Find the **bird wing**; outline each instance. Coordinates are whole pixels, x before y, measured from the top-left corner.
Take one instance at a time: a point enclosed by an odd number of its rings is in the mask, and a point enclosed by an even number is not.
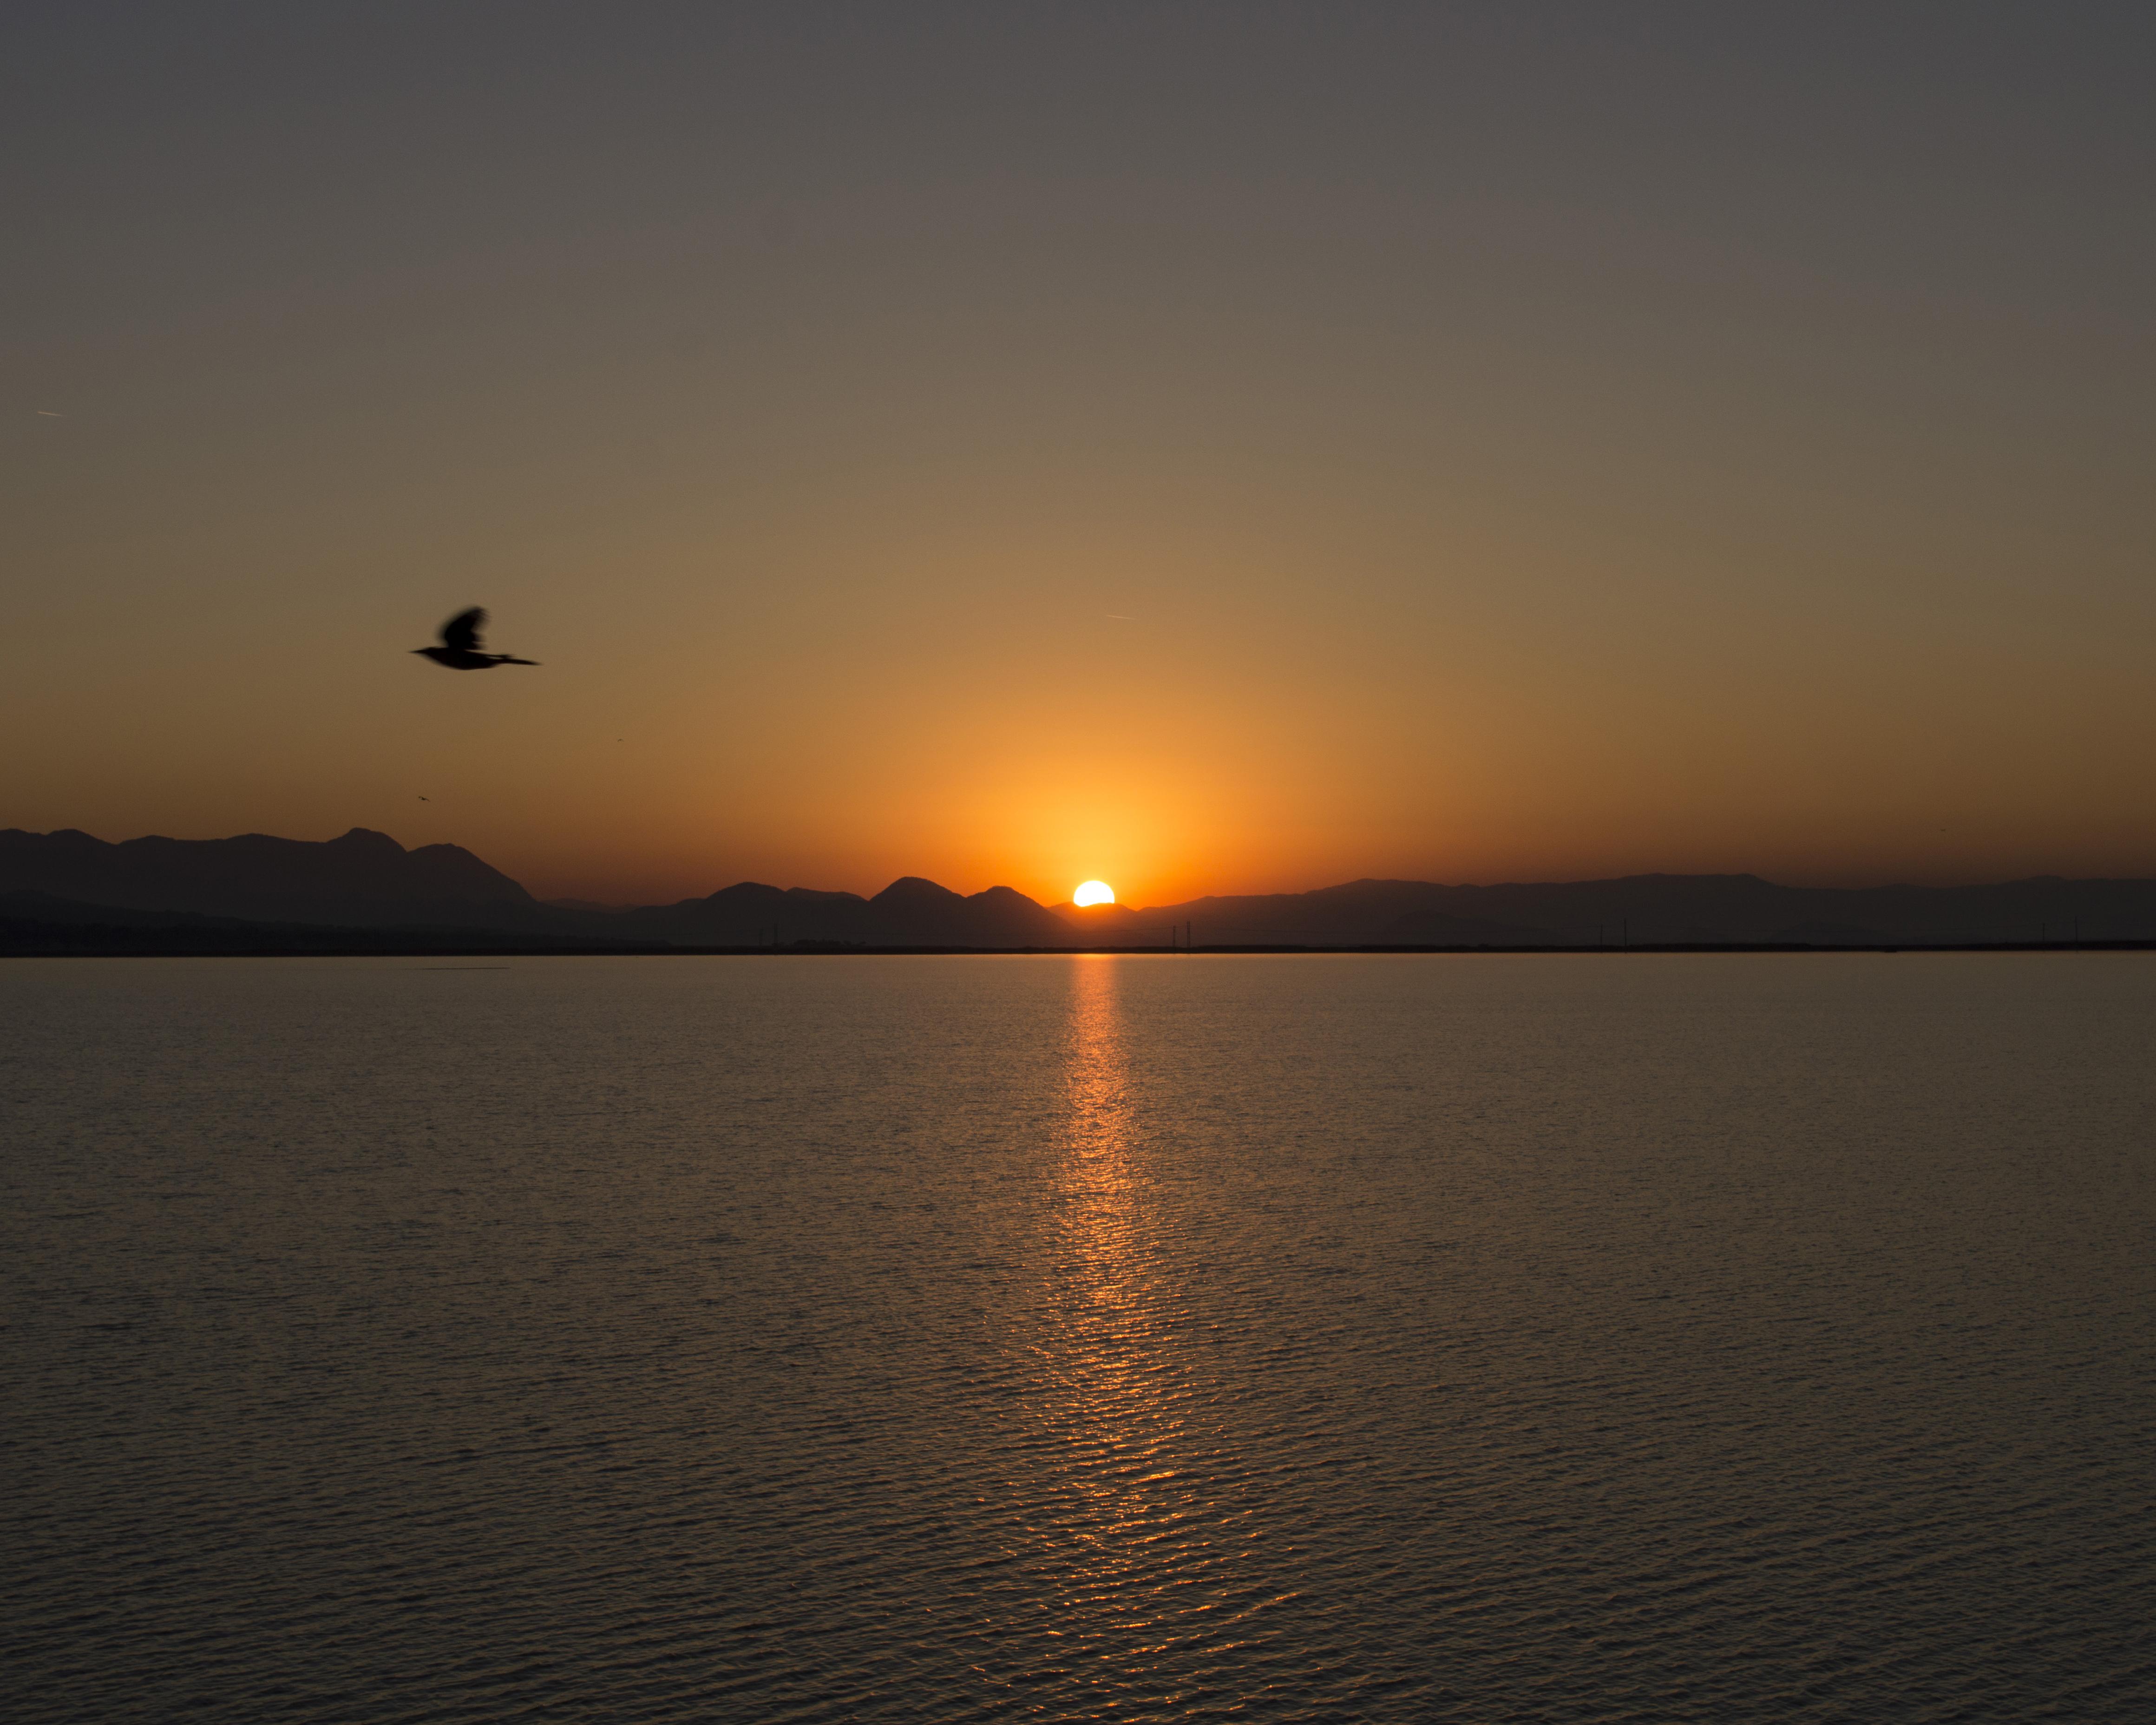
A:
[[[443,625],[440,634],[444,644],[452,649],[469,652],[480,650],[480,632],[487,622],[487,613],[484,608],[475,607],[455,616]]]

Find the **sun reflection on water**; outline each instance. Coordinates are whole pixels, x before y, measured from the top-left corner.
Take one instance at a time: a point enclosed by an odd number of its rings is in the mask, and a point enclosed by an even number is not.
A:
[[[1255,1507],[1226,1483],[1236,1474],[1216,1420],[1222,1395],[1191,1353],[1187,1306],[1174,1261],[1150,1218],[1158,1187],[1140,1119],[1119,992],[1126,961],[1104,955],[1074,960],[1057,1168],[1028,1402],[1041,1467],[1029,1482],[1028,1560],[1067,1673],[1092,1684],[1105,1707],[1152,1690],[1169,1662],[1185,1669],[1203,1642],[1202,1666],[1231,1663],[1260,1601],[1236,1599],[1229,1584],[1235,1552],[1254,1532]]]
[[[1074,965],[1073,1001],[1065,1074],[1067,1098],[1062,1177],[1065,1240],[1072,1254],[1080,1291],[1096,1306],[1127,1308],[1132,1305],[1138,1250],[1130,1127],[1127,1065],[1122,1044],[1114,958],[1091,954]]]

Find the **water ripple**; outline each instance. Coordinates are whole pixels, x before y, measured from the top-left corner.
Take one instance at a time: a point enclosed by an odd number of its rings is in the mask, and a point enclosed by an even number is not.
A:
[[[0,966],[5,1503],[1,1644],[13,1719],[921,1721],[1238,1718],[1286,1721],[2087,1720],[2156,1718],[2148,1431],[2154,1425],[2156,961],[2094,958],[1532,959],[521,960],[481,978],[370,962],[101,961]]]

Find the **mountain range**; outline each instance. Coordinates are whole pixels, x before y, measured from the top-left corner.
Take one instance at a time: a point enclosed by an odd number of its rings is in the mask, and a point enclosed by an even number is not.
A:
[[[1698,944],[1861,946],[2156,940],[2156,880],[2035,879],[1965,887],[1789,888],[1750,875],[1650,875],[1592,881],[1467,886],[1369,879],[1301,893],[1209,897],[1158,907],[1044,906],[1005,886],[965,896],[919,877],[903,877],[872,896],[743,882],[675,904],[613,911],[562,901],[547,904],[462,847],[439,844],[408,850],[380,832],[357,828],[331,841],[311,842],[252,834],[214,841],[146,837],[114,845],[78,831],[0,831],[0,946],[19,952],[126,943],[116,931],[136,930],[157,949],[208,949],[222,939],[252,951],[279,945],[260,926],[284,925],[285,943],[372,949],[388,944],[542,945],[566,949],[819,945],[1004,947],[1165,945],[1184,926],[1200,947],[1268,945],[1504,947]]]
[[[521,886],[459,846],[439,844],[408,850],[386,834],[357,827],[334,840],[316,843],[254,834],[213,841],[145,837],[113,845],[72,829],[43,834],[0,829],[0,892],[34,891],[100,906],[258,920],[367,927],[439,922],[477,927],[527,927],[547,922],[549,914]]]

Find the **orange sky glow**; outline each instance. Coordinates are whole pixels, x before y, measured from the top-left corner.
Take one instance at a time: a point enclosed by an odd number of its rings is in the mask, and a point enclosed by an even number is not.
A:
[[[872,892],[902,873],[1058,901],[1095,876],[1132,905],[1388,875],[1452,881],[1727,870],[1818,884],[2156,872],[2147,405],[2145,155],[2104,118],[2137,111],[2091,45],[2076,103],[2032,116],[1966,66],[1924,85],[1761,19],[1707,51],[1578,14],[1574,39],[1406,10],[1332,29],[1268,17],[1227,36],[1163,16],[1133,54],[1125,24],[1073,13],[994,24],[957,53],[930,19],[866,21],[844,41],[782,20],[673,18],[597,35],[557,19],[513,42],[360,40],[305,20],[223,59],[153,20],[80,89],[59,73],[8,118],[44,187],[23,213],[5,454],[10,617],[0,650],[12,749],[0,824],[131,835],[330,837],[353,825],[470,848],[543,896],[650,902],[749,880]],[[408,655],[470,603],[495,613],[489,644],[542,665],[459,675]]]

